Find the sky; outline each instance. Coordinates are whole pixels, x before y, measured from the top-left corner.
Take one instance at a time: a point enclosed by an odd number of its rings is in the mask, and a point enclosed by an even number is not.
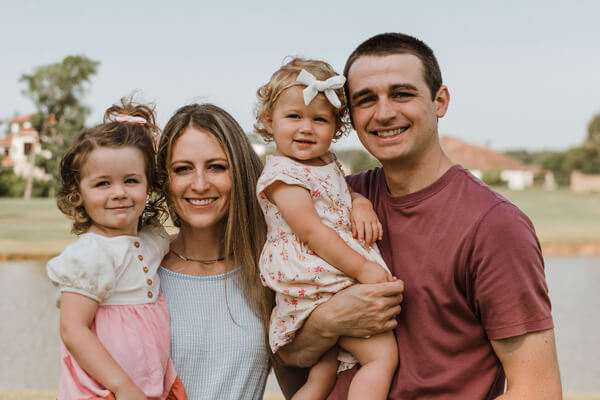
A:
[[[21,93],[26,86],[18,80],[25,73],[32,73],[37,66],[60,62],[67,55],[84,55],[101,63],[83,99],[93,110],[85,123],[89,125],[100,122],[105,109],[122,97],[137,92],[138,98],[155,103],[159,123],[162,127],[178,107],[195,102],[212,102],[229,111],[247,132],[252,130],[257,88],[266,82],[287,56],[297,55],[325,60],[341,73],[347,57],[358,44],[376,33],[392,31],[408,33],[425,41],[435,52],[451,96],[449,110],[439,123],[440,135],[454,136],[473,144],[490,146],[497,150],[562,150],[583,144],[589,121],[600,112],[600,0],[561,1],[547,0],[461,1],[354,0],[254,1],[134,1],[0,0],[0,119],[6,121],[15,116],[34,112],[34,105]],[[361,146],[352,132],[335,146],[341,148]]]

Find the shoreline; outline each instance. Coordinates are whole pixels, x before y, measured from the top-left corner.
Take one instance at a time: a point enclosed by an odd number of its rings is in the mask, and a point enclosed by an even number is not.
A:
[[[544,257],[596,257],[600,256],[600,241],[594,242],[571,243],[565,242],[545,242],[541,243],[542,251]],[[60,253],[63,249],[58,249],[50,253],[32,253],[18,252],[0,251],[0,262],[19,261],[33,261],[46,262]]]
[[[594,242],[590,241],[588,242],[575,243],[561,242],[542,242],[541,245],[544,257],[589,256],[590,257],[600,256],[600,242]]]

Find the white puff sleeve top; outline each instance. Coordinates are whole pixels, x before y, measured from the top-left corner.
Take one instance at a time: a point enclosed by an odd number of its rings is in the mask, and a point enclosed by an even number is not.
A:
[[[144,227],[137,236],[125,236],[107,237],[93,233],[82,234],[77,241],[68,245],[60,255],[50,260],[47,265],[47,272],[54,285],[58,287],[57,304],[62,292],[75,292],[93,299],[101,305],[116,305],[153,303],[157,299],[160,284],[157,272],[160,263],[169,250],[169,240],[167,232],[161,227]]]

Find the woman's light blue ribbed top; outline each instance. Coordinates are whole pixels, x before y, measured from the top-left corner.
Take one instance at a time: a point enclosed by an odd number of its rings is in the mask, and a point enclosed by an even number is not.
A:
[[[161,267],[159,271],[161,289],[168,301],[171,323],[171,354],[175,368],[183,383],[190,400],[239,399],[262,399],[268,373],[268,351],[265,343],[264,332],[261,322],[248,305],[240,289],[240,277],[237,269],[226,274],[205,277],[201,277],[176,273]],[[225,294],[225,285],[227,289],[227,300]]]

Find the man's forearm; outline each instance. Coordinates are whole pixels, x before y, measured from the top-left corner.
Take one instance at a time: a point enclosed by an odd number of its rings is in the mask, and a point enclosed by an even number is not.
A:
[[[296,334],[293,341],[284,346],[278,350],[277,355],[285,364],[301,367],[310,367],[316,363],[326,351],[336,344],[339,337],[325,329],[328,325],[325,320],[327,313],[327,304],[323,303],[313,311],[302,327]]]
[[[402,281],[398,281],[374,284],[356,284],[337,293],[327,301],[317,306],[304,323],[303,327],[298,331],[293,341],[278,350],[277,355],[285,364],[303,367],[309,367],[315,364],[325,352],[335,345],[340,336],[364,337],[392,330],[397,326],[396,316],[400,313],[403,296],[404,285]]]

